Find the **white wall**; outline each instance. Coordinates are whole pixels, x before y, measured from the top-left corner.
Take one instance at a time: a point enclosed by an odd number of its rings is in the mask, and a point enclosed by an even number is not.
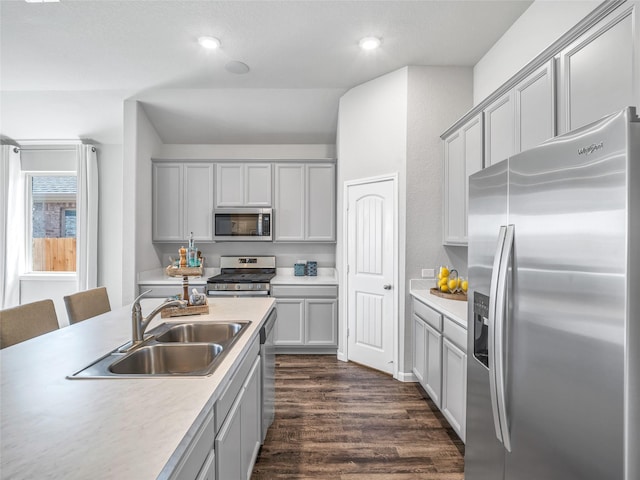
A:
[[[389,174],[398,174],[399,209],[399,247],[401,251],[398,268],[400,280],[404,278],[404,266],[405,194],[407,107],[407,86],[408,68],[403,68],[358,86],[350,90],[340,99],[338,124],[337,149],[338,158],[337,171],[337,235],[336,264],[339,276],[340,311],[339,316],[339,338],[338,355],[346,360],[346,337],[347,319],[344,313],[346,305],[345,273],[341,268],[346,249],[343,241],[344,203],[344,185],[346,181]],[[400,305],[403,305],[404,286],[402,280],[399,290]],[[400,372],[403,366],[399,365]],[[403,318],[399,313],[399,319]]]
[[[398,172],[399,209],[399,305],[400,355],[398,368],[401,376],[407,377],[412,367],[411,330],[408,290],[409,278],[420,278],[421,268],[433,268],[438,264],[454,264],[466,268],[466,250],[462,248],[446,249],[442,246],[442,144],[438,135],[472,106],[472,69],[464,67],[418,67],[410,66],[399,70],[356,87],[345,94],[340,103],[338,137],[338,231],[337,266],[341,267],[346,248],[342,241],[344,216],[344,181]],[[341,342],[338,352],[344,356],[345,346],[342,342],[346,328],[343,302],[340,319]],[[344,272],[340,271],[341,298],[346,298],[346,291],[342,290],[344,283]]]
[[[536,0],[507,31],[474,67],[474,82],[473,89],[474,105],[479,103],[514,75],[529,62],[558,39],[599,5],[603,1],[562,1]]]

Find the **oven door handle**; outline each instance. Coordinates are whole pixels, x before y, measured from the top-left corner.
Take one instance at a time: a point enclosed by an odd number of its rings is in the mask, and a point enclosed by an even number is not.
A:
[[[251,296],[255,297],[260,296],[268,296],[270,291],[264,290],[230,290],[226,291],[222,290],[207,290],[207,297],[232,297]]]

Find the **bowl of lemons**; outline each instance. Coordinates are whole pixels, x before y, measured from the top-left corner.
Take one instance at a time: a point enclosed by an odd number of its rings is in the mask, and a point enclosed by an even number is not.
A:
[[[436,288],[432,290],[448,295],[441,295],[448,297],[446,298],[457,296],[462,298],[459,299],[466,299],[466,294],[468,287],[468,281],[459,275],[457,270],[448,266],[441,266],[437,269]]]

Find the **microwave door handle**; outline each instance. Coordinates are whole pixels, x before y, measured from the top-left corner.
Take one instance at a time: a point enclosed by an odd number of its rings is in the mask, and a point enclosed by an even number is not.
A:
[[[501,260],[506,234],[506,226],[501,226],[499,232],[497,245],[493,265],[491,277],[489,297],[488,328],[488,362],[490,386],[490,395],[495,432],[498,440],[502,443],[503,439],[498,407],[496,373],[496,359],[495,354],[496,348],[495,335],[496,313],[496,304],[500,270]]]
[[[258,236],[262,236],[263,234],[263,214],[259,212],[258,217],[257,234]]]
[[[505,343],[508,317],[507,312],[508,292],[509,284],[508,280],[509,276],[508,274],[512,261],[514,237],[514,225],[509,225],[506,229],[505,239],[502,251],[501,258],[500,271],[498,277],[495,323],[495,373],[497,405],[502,434],[502,439],[504,446],[507,451],[511,452],[510,434],[506,406],[506,388]]]

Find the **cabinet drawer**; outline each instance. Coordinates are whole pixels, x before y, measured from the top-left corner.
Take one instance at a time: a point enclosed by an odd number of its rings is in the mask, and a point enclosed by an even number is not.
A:
[[[300,286],[278,285],[273,285],[271,291],[271,295],[277,298],[286,297],[303,298],[326,297],[337,298],[338,290],[337,286],[327,285],[329,286]]]
[[[190,480],[196,478],[213,449],[215,437],[214,424],[214,415],[211,410],[205,418],[201,428],[198,431],[183,458],[171,477],[172,480]]]
[[[444,326],[443,330],[444,336],[457,346],[462,349],[462,351],[466,353],[467,347],[467,330],[465,329],[455,322],[447,317],[444,317]]]
[[[215,412],[215,432],[219,431],[245,381],[254,362],[259,353],[259,343],[257,337],[252,344],[247,355],[237,371],[216,403],[214,408]]]
[[[429,307],[418,301],[414,299],[413,304],[414,313],[438,331],[442,331],[442,315]]]

